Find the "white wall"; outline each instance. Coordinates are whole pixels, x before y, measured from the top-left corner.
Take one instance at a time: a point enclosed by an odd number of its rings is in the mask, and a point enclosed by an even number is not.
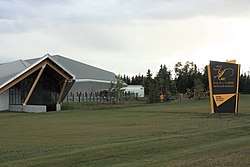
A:
[[[61,111],[61,104],[56,104],[56,111]]]
[[[0,111],[9,110],[9,90],[6,91],[1,94],[0,95]]]
[[[124,87],[120,89],[125,91],[124,92],[128,93],[128,92],[137,94],[139,98],[140,97],[144,97],[144,87],[141,85],[129,85],[126,87]]]
[[[35,113],[46,112],[46,106],[38,105],[23,105],[23,111],[26,112],[31,112]]]
[[[21,112],[31,112],[35,113],[46,112],[46,106],[38,105],[10,105],[9,111],[10,109],[10,111]]]
[[[23,105],[9,105],[9,111],[22,112],[23,112]]]

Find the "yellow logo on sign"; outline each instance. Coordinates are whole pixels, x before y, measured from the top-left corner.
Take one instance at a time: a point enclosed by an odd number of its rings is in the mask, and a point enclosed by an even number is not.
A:
[[[222,66],[218,66],[217,64],[216,68],[213,69],[216,71],[217,71],[217,75],[214,76],[215,80],[216,78],[220,81],[224,81],[226,78],[224,75],[226,71],[229,71],[231,73],[230,76],[230,77],[233,76],[234,72],[235,71],[231,68],[228,68],[222,69]]]

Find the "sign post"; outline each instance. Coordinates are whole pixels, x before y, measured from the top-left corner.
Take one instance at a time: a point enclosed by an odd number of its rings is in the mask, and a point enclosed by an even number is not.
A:
[[[214,113],[238,113],[238,105],[239,97],[238,92],[239,88],[240,66],[241,65],[230,62],[224,62],[210,61],[210,63],[208,66],[208,76],[209,82],[210,96],[211,112]]]

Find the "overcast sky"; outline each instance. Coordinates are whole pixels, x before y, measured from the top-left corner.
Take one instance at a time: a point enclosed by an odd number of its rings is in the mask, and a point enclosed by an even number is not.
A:
[[[250,70],[250,0],[0,0],[0,63],[6,62],[18,59],[26,59],[36,57],[41,57],[47,53],[52,54],[58,54],[67,57],[111,71],[117,74],[135,75],[139,73],[145,75],[149,68],[155,75],[161,64],[166,64],[168,68],[172,70],[174,65],[179,61],[184,63],[189,60],[197,64],[199,68],[203,68],[210,60],[221,61],[225,61],[228,59],[236,59],[238,63],[242,64],[242,70],[246,71]]]

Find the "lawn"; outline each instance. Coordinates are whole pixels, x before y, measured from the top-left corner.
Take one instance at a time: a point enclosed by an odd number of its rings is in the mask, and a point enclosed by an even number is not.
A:
[[[143,167],[186,166],[194,167],[207,166],[250,166],[250,96],[245,95],[241,95],[240,99],[239,114],[210,114],[210,106],[208,100],[178,102],[174,102],[161,104],[144,104],[140,103],[113,105],[109,104],[87,104],[65,104],[64,110],[59,112],[39,113],[20,113],[0,112],[0,166],[8,166],[12,167],[19,166],[55,166],[114,167],[135,167],[139,166]]]

